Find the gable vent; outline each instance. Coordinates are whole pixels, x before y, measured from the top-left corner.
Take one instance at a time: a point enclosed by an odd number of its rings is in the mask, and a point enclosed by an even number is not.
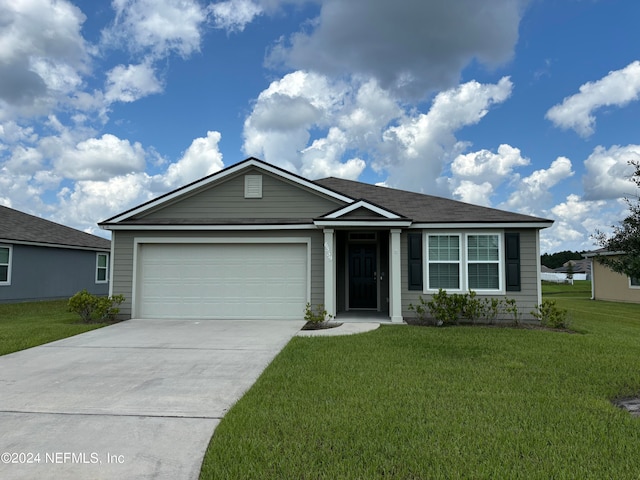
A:
[[[245,175],[245,187],[244,198],[262,198],[262,175]]]

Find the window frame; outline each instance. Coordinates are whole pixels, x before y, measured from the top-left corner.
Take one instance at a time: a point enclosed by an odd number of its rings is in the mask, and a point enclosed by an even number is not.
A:
[[[629,288],[632,289],[640,289],[640,278],[638,278],[628,277],[629,281]],[[637,283],[634,283],[634,279],[635,281]]]
[[[8,262],[0,264],[3,266],[7,266],[7,280],[0,280],[0,286],[11,286],[12,260],[12,252],[13,248],[12,245],[0,244],[0,248],[8,250]]]
[[[103,252],[96,252],[96,263],[95,284],[105,284],[109,282],[109,263],[110,257],[109,253]],[[100,259],[102,256],[106,257],[105,266],[103,267],[100,266]],[[101,270],[105,270],[105,279],[101,280],[99,277],[99,273]]]
[[[459,288],[455,289],[449,288],[447,289],[443,288],[443,290],[455,292],[460,292],[464,291],[463,254],[463,235],[459,232],[442,232],[424,231],[425,245],[425,263],[423,283],[426,292],[437,292],[441,287],[432,287],[430,284],[430,276],[431,264],[458,264]],[[458,241],[459,257],[457,262],[451,261],[431,261],[430,256],[429,241],[431,237],[457,237]]]
[[[460,283],[458,289],[450,289],[443,288],[444,291],[455,293],[467,293],[472,290],[482,295],[506,295],[505,286],[505,272],[506,266],[504,233],[504,229],[488,230],[483,230],[455,231],[445,230],[441,231],[424,229],[423,232],[424,257],[423,262],[423,294],[430,294],[436,293],[440,287],[430,285],[429,279],[430,267],[430,263],[457,263],[451,262],[431,261],[429,255],[429,238],[435,236],[457,236],[459,240],[460,257],[458,262],[459,268]],[[498,267],[498,289],[489,289],[469,288],[469,263],[486,263],[493,264],[497,263]],[[498,238],[498,256],[497,260],[482,261],[469,261],[468,254],[469,237],[474,236],[493,236]]]

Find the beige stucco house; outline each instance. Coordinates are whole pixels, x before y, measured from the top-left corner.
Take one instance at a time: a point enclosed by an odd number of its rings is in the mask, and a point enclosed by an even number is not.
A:
[[[615,272],[596,260],[597,255],[612,256],[618,256],[622,254],[621,252],[609,252],[602,250],[584,254],[584,257],[590,259],[592,263],[591,269],[592,273],[592,299],[621,302],[640,303],[640,279],[636,278],[631,278],[625,275]]]

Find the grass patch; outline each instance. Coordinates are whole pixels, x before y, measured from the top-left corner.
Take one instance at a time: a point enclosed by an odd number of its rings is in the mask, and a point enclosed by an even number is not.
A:
[[[640,467],[640,420],[611,405],[610,399],[640,394],[640,305],[593,302],[583,295],[572,291],[552,297],[571,312],[573,325],[583,334],[568,334],[539,330],[481,327],[452,327],[445,329],[388,325],[367,334],[343,337],[294,338],[267,369],[247,394],[230,410],[215,431],[201,470],[201,478],[311,478],[315,479],[354,478],[637,478]]]
[[[67,310],[67,300],[0,304],[0,355],[3,355],[71,336],[107,325],[107,323],[101,323],[87,324],[81,323],[77,314],[72,313]]]
[[[591,298],[591,281],[581,280],[575,280],[573,285],[569,284],[561,284],[550,282],[542,282],[542,286],[543,296],[549,298],[562,297],[583,298],[587,299]]]

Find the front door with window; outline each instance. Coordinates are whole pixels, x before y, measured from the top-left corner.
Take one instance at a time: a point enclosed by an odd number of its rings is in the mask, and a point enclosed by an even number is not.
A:
[[[377,309],[377,248],[376,244],[350,244],[348,257],[349,265],[349,309]]]

